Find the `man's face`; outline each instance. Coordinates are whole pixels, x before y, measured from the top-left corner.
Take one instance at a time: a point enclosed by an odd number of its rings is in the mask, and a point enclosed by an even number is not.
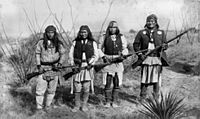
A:
[[[153,28],[156,26],[156,22],[155,19],[149,19],[146,23],[148,28],[152,29]]]
[[[84,39],[86,39],[88,37],[88,33],[87,30],[81,30],[80,32],[80,36]]]
[[[52,40],[53,39],[55,34],[54,31],[48,31],[47,34],[48,39]]]
[[[114,24],[110,27],[109,26],[110,33],[113,34],[111,35],[116,34],[117,28],[117,23],[112,23]]]

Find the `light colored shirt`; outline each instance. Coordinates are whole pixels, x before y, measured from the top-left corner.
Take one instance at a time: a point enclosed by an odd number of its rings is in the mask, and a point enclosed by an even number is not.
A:
[[[63,55],[65,51],[64,47],[62,46],[64,45],[60,45],[59,50],[58,48],[58,52],[55,52],[56,49],[55,46],[51,45],[48,46],[46,50],[43,44],[44,40],[40,40],[37,44],[36,49],[36,63],[37,65],[41,65],[41,62],[47,62],[49,63],[54,62],[58,60],[59,60],[59,63],[62,63],[64,59],[63,56]],[[50,40],[48,43],[50,44]],[[60,57],[60,61],[59,59]]]
[[[94,54],[91,59],[90,58],[89,64],[95,64],[95,63],[98,59],[98,57],[99,51],[98,51],[96,42],[93,42]],[[72,65],[74,65],[74,49],[76,42],[77,41],[73,41],[72,45],[69,52],[69,63]],[[84,52],[82,55],[82,60],[86,60],[86,55]],[[86,41],[85,43],[87,43],[87,38]]]
[[[151,65],[162,65],[161,61],[159,57],[155,57],[147,56],[148,57],[144,60],[142,64]],[[148,50],[152,50],[155,49],[155,44],[153,42],[149,42],[148,46]],[[153,38],[150,39],[153,41]]]
[[[102,35],[102,36],[99,41],[99,45],[98,48],[100,49],[99,52],[99,56],[102,57],[106,54],[102,53],[104,52],[104,47],[105,35]],[[127,40],[124,36],[124,35],[121,36],[122,46],[122,55],[127,55],[128,53],[127,44]],[[114,41],[116,41],[116,37],[114,36],[110,38]]]
[[[122,85],[123,74],[124,68],[122,61],[121,63],[117,63],[113,64],[107,66],[102,69],[103,75],[103,84],[106,85],[106,80],[107,74],[109,74],[113,76],[116,74],[114,73],[117,73],[119,80],[119,85]],[[119,57],[119,55],[106,55],[102,52],[104,52],[104,45],[105,35],[104,35],[100,38],[99,51],[99,55],[100,57],[107,56],[107,57],[112,59],[113,58]],[[122,34],[121,38],[122,44],[122,55],[127,55],[128,53],[127,45],[127,41],[125,37]],[[115,35],[114,38],[113,35],[111,38],[114,42],[116,39]]]
[[[93,68],[90,70],[83,70],[75,75],[73,77],[74,80],[80,82],[80,81],[91,80],[94,78],[93,69]],[[98,59],[98,51],[96,42],[93,42],[94,54],[91,59],[90,58],[89,64],[93,64],[91,65],[95,64],[95,63]],[[73,41],[73,43],[70,49],[69,56],[69,63],[72,65],[76,64],[74,62],[74,49],[76,42],[77,41]],[[87,62],[82,62],[81,65],[81,67],[87,66],[88,65]],[[82,60],[86,60],[86,54],[84,53],[82,53]],[[86,42],[84,43],[87,43],[87,39]]]

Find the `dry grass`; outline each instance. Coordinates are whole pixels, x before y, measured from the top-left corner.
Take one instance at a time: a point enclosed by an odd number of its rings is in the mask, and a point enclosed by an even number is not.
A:
[[[32,91],[28,91],[26,90],[23,92],[19,92],[15,90],[11,90],[10,92],[13,97],[15,105],[11,108],[7,109],[7,111],[4,111],[0,110],[3,114],[2,118],[4,117],[9,118],[13,117],[13,114],[17,118],[23,119],[28,118],[36,118],[36,115],[34,115],[35,101],[34,97],[34,93],[29,93]],[[143,115],[139,114],[137,111],[132,113],[126,114],[120,113],[119,111],[116,115],[116,111],[112,116],[107,115],[105,112],[101,107],[99,112],[99,105],[104,101],[102,79],[100,72],[96,74],[95,85],[95,94],[97,95],[91,95],[90,98],[89,103],[92,107],[94,111],[90,113],[90,118],[94,117],[100,119],[106,118],[121,119],[148,119]],[[140,68],[135,69],[131,69],[130,64],[134,61],[132,60],[136,60],[136,56],[134,54],[134,56],[124,61],[125,70],[124,75],[124,83],[122,89],[120,93],[120,97],[123,102],[123,103],[128,102],[132,104],[136,103],[136,99],[139,92],[139,86]],[[171,44],[167,52],[169,58],[170,63],[174,63],[174,62],[178,61],[197,64],[199,56],[198,49],[199,51],[198,42],[192,45],[188,43],[186,38],[183,37],[183,38],[177,45]],[[63,99],[63,103],[66,105],[65,108],[59,108],[60,111],[65,110],[63,113],[60,113],[62,116],[67,118],[66,114],[65,116],[63,114],[64,113],[71,113],[70,110],[73,104],[73,95],[69,95],[69,82],[67,81],[65,86],[59,89],[57,93],[57,96],[55,97],[56,101],[60,99],[61,98]],[[30,48],[35,43],[31,42],[31,38],[27,38],[27,39],[23,41],[28,41],[23,44],[23,48],[20,49],[21,53],[26,54],[29,52],[25,49],[28,47]],[[132,45],[133,40],[134,36],[129,34],[124,34],[126,35],[124,36],[128,38],[129,48],[130,52],[133,52]],[[16,63],[20,63],[19,57],[20,58],[21,57],[19,53],[11,57],[16,58]],[[48,114],[43,117],[45,115],[37,115],[37,118],[54,118],[49,116],[49,114]],[[34,59],[32,59],[32,64],[28,66],[34,69]],[[26,55],[22,55],[22,57],[26,58]],[[80,116],[82,114],[77,114],[77,116],[79,115]],[[67,66],[67,61],[65,61],[65,62]],[[111,111],[112,113],[112,110],[108,110],[106,111]],[[25,76],[24,74],[21,75]],[[192,61],[191,59],[192,56]],[[10,112],[12,113],[7,113]]]

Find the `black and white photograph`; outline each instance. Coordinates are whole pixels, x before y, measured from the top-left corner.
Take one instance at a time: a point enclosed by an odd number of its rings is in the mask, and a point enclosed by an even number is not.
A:
[[[0,0],[0,119],[200,119],[200,0]]]

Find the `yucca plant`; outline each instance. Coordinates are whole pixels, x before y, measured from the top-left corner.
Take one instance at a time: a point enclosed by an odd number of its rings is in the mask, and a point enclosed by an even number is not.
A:
[[[164,96],[162,92],[161,95],[160,100],[159,100],[154,96],[153,95],[141,103],[144,108],[145,109],[141,110],[139,111],[148,117],[148,118],[153,119],[175,119],[182,114],[184,109],[185,109],[185,104],[183,104],[183,98],[179,99],[175,93],[171,92],[170,92]]]

